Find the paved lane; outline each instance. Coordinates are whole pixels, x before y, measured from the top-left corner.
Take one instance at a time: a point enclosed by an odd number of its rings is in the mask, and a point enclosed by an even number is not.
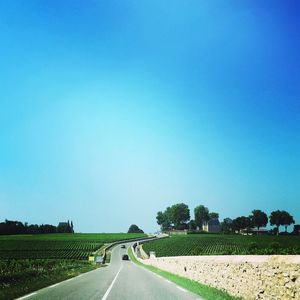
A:
[[[131,262],[124,261],[123,266],[106,300],[123,299],[138,300],[142,299],[157,300],[192,300],[201,299],[198,296],[184,290],[173,283],[154,273],[143,268],[138,266]]]
[[[175,300],[193,300],[200,299],[200,297],[184,290],[163,278],[137,265],[130,261],[122,261],[121,255],[127,253],[127,249],[122,249],[119,244],[112,251],[111,263],[108,267],[102,268],[89,272],[68,280],[40,290],[26,297],[26,299],[44,299],[59,300],[64,299],[81,300],[95,300],[117,300],[121,299],[136,300],[148,299],[155,300],[166,300],[170,299]],[[128,247],[133,243],[127,243],[126,246]]]

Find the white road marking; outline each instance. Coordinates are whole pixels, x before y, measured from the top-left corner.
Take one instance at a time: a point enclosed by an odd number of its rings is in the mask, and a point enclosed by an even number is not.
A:
[[[166,282],[170,284],[172,284],[172,282],[166,279],[165,280]]]
[[[104,295],[102,299],[102,300],[106,300],[108,295],[109,295],[110,292],[120,272],[123,266],[122,264],[118,272],[112,282],[108,289]]]
[[[67,282],[73,280],[75,278],[71,278],[66,280],[64,281]]]
[[[27,295],[17,299],[18,300],[20,300],[28,298],[36,294],[37,294],[37,292],[33,292],[33,293]]]
[[[178,286],[176,286],[178,289],[184,292],[188,292],[186,290]]]
[[[48,287],[49,288],[53,288],[59,285],[61,283],[57,283],[55,284]]]

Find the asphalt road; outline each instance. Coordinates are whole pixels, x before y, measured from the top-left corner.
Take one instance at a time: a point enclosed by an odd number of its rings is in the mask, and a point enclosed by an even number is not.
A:
[[[89,300],[97,299],[98,300],[120,300],[118,299],[139,300],[147,299],[152,300],[192,300],[201,299],[200,297],[183,289],[175,284],[137,265],[130,261],[123,261],[121,258],[122,255],[127,253],[127,249],[122,249],[119,244],[112,250],[111,262],[108,267],[101,268],[78,276],[35,292],[19,299],[46,299],[52,300],[56,299]],[[129,247],[133,243],[127,243],[126,246]]]

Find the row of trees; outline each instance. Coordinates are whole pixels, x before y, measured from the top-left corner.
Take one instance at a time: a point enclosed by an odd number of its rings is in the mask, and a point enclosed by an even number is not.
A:
[[[161,227],[161,231],[166,231],[172,229],[181,230],[185,229],[196,230],[198,226],[201,230],[204,224],[211,219],[215,218],[219,218],[219,214],[214,212],[209,212],[208,208],[202,205],[197,206],[194,210],[194,220],[190,220],[191,216],[190,215],[190,211],[187,204],[182,203],[177,204],[170,206],[172,207],[167,207],[165,211],[158,211],[156,218],[157,222]]]
[[[270,221],[270,225],[275,226],[274,232],[279,233],[279,227],[284,226],[287,233],[287,227],[291,225],[291,224],[295,224],[294,218],[287,211],[281,210],[283,211],[277,210],[270,213],[269,219],[266,213],[260,210],[253,210],[251,215],[247,217],[245,216],[237,217],[236,219],[232,220],[226,217],[222,223],[222,231],[226,232],[235,231],[239,231],[243,229],[249,229],[255,227],[259,230],[261,227],[265,227]]]
[[[23,234],[37,234],[58,233],[74,233],[73,222],[69,222],[61,223],[57,226],[46,224],[39,225],[35,224],[33,224],[29,225],[26,221],[23,225],[23,223],[19,221],[15,221],[7,220],[6,218],[5,222],[1,222],[0,225],[0,234],[2,235]]]
[[[203,205],[196,206],[194,210],[194,219],[190,220],[191,218],[189,207],[183,203],[179,203],[168,207],[167,207],[165,211],[158,211],[156,218],[157,222],[161,227],[161,231],[167,231],[173,229],[180,230],[187,229],[191,230],[202,229],[205,223],[212,219],[219,218],[219,214],[215,212],[209,212],[209,209]],[[221,225],[221,231],[225,233],[240,231],[243,229],[257,228],[258,230],[262,227],[266,227],[269,222],[271,226],[276,226],[273,230],[274,233],[279,233],[280,226],[284,226],[287,233],[287,227],[295,223],[293,216],[286,211],[282,210],[278,210],[271,212],[269,218],[266,213],[257,209],[252,211],[251,215],[238,217],[233,220],[229,218],[225,218]],[[298,232],[300,225],[294,225],[294,231]]]

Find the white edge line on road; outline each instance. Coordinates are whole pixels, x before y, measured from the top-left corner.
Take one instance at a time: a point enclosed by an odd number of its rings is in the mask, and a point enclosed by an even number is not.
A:
[[[51,286],[46,287],[42,288],[37,291],[21,297],[20,298],[16,298],[16,300],[21,300],[26,299],[32,296],[37,294],[40,290],[43,290],[49,288],[54,287],[59,284],[70,281],[74,279],[78,278],[84,275],[88,274],[92,272],[99,271],[100,269],[101,268],[97,268],[97,269],[89,271],[73,277],[66,280],[64,280],[58,283]],[[110,288],[110,290],[108,290],[102,299],[103,300],[105,300],[108,295],[116,279],[122,268],[122,265],[116,276],[114,279],[114,280],[109,288]],[[119,249],[119,255],[120,253],[120,247]]]
[[[176,286],[178,289],[184,292],[186,292],[188,291],[179,286]]]
[[[76,277],[65,280],[65,282],[68,282],[74,279]]]
[[[61,282],[54,284],[48,287],[49,288],[53,288],[59,285],[60,283]]]
[[[22,300],[30,297],[36,294],[40,291],[45,289],[52,288],[60,284],[71,281],[72,280],[80,277],[86,274],[96,271],[100,270],[98,269],[94,269],[96,270],[89,271],[73,277],[59,282],[53,285],[44,287],[45,288],[42,288],[37,291],[21,297],[20,298],[16,298],[16,300]]]
[[[186,293],[189,291],[177,285],[173,282],[154,272],[147,269],[147,268],[139,266],[136,263],[135,265],[137,266],[148,272],[157,277],[161,279],[163,279],[170,284],[174,284],[178,289]],[[196,300],[204,300],[201,298],[196,298]],[[102,300],[104,300],[107,298],[102,298]]]
[[[106,300],[108,295],[109,295],[110,292],[120,272],[123,266],[122,264],[121,266],[115,277],[107,290],[102,299],[102,300]]]
[[[20,298],[17,298],[17,300],[25,299],[34,295],[38,293],[37,292],[33,292],[33,293],[27,295]]]

